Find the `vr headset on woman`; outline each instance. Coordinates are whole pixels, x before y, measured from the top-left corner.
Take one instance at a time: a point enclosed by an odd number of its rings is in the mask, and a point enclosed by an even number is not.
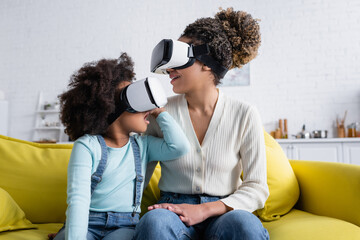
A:
[[[196,59],[203,63],[212,69],[212,71],[216,74],[221,78],[225,75],[228,69],[217,62],[214,58],[209,55],[210,52],[208,44],[205,44],[194,46],[191,44],[175,40],[169,39],[162,39],[155,47],[152,52],[151,61],[151,66],[150,68],[151,72],[163,74],[168,74],[167,69],[181,69],[186,68],[194,64]]]
[[[115,103],[116,107],[115,112],[109,115],[108,120],[109,125],[112,123],[125,111],[133,113],[149,111],[158,108],[163,107],[167,102],[167,98],[165,94],[164,90],[160,82],[157,78],[147,77],[147,78],[140,80],[134,82],[124,88],[120,93],[116,95]]]

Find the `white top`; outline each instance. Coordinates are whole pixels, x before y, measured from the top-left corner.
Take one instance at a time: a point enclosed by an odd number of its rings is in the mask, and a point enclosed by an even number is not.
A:
[[[254,107],[240,101],[227,97],[219,90],[219,97],[211,120],[202,144],[200,145],[192,125],[186,101],[184,95],[178,95],[170,98],[165,108],[179,124],[188,138],[191,146],[190,152],[176,161],[161,162],[162,171],[159,188],[163,191],[187,194],[206,194],[214,196],[228,196],[221,199],[227,206],[252,212],[263,207],[269,193],[266,172],[266,159],[263,128],[258,112]],[[148,129],[149,134],[161,136],[161,131],[153,120]],[[147,178],[152,170],[153,164],[148,167]],[[244,172],[242,181],[239,176]]]

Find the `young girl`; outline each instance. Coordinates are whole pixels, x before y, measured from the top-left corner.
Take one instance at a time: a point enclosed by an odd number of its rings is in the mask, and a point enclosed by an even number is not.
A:
[[[68,91],[60,95],[61,111],[61,119],[70,138],[75,141],[68,167],[67,207],[65,228],[60,230],[54,239],[131,239],[135,226],[139,220],[140,204],[143,187],[143,177],[147,163],[156,159],[165,161],[178,158],[186,153],[189,149],[189,144],[183,132],[169,114],[162,109],[153,113],[164,134],[164,138],[157,138],[150,136],[142,136],[138,134],[130,136],[131,132],[142,133],[147,130],[149,112],[131,112],[126,111],[114,118],[114,113],[119,106],[124,103],[118,101],[121,90],[132,82],[134,77],[133,62],[127,54],[123,53],[119,59],[108,60],[104,59],[99,61],[86,64],[72,76]]]
[[[255,57],[261,42],[258,22],[249,14],[229,8],[218,12],[214,18],[201,18],[187,26],[179,39],[181,45],[190,44],[194,45],[198,51],[191,51],[194,55],[193,61],[183,66],[176,66],[169,64],[165,72],[169,73],[174,92],[180,94],[169,99],[166,108],[183,129],[193,147],[190,152],[178,161],[161,162],[162,170],[159,185],[161,196],[158,204],[149,207],[149,211],[141,219],[136,228],[135,239],[139,240],[182,239],[243,239],[264,240],[269,238],[268,233],[259,220],[252,212],[263,207],[269,193],[267,184],[265,150],[263,129],[259,114],[255,107],[238,99],[233,99],[225,95],[223,91],[217,87],[226,70],[244,65]],[[148,134],[160,135],[156,123],[152,121]],[[152,70],[157,72],[162,63],[152,65]],[[155,47],[153,53],[157,53],[160,48]],[[158,61],[153,55],[152,60]]]

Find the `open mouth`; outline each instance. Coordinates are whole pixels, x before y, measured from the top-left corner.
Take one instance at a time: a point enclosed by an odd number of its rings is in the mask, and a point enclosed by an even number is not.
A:
[[[171,78],[170,84],[171,82],[171,84],[175,81],[181,77],[179,76],[174,76],[172,77]]]

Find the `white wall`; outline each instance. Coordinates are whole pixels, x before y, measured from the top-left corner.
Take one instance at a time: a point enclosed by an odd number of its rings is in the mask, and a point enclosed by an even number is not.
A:
[[[258,0],[227,1],[205,0],[168,1],[164,0],[140,1],[98,0],[99,1],[45,0],[1,0],[0,5],[0,90],[4,91],[9,104],[9,136],[23,139],[31,140],[35,120],[34,115],[39,91],[44,91],[55,97],[66,89],[70,75],[84,63],[104,57],[113,58],[118,57],[121,51],[127,51],[134,59],[138,79],[149,75],[149,64],[152,47],[163,38],[178,38],[185,26],[200,17],[213,16],[221,5],[224,9],[229,6],[250,12],[254,17],[261,19],[262,45],[259,56],[251,63],[251,86],[224,88],[227,93],[256,105],[260,111],[266,130],[273,130],[278,118],[288,118],[290,134],[296,134],[304,122],[309,130],[326,129],[332,132],[337,114],[341,116],[348,110],[347,123],[360,121],[360,2],[356,0],[335,1],[315,0],[274,1]],[[164,82],[170,96],[171,87],[163,76]]]

